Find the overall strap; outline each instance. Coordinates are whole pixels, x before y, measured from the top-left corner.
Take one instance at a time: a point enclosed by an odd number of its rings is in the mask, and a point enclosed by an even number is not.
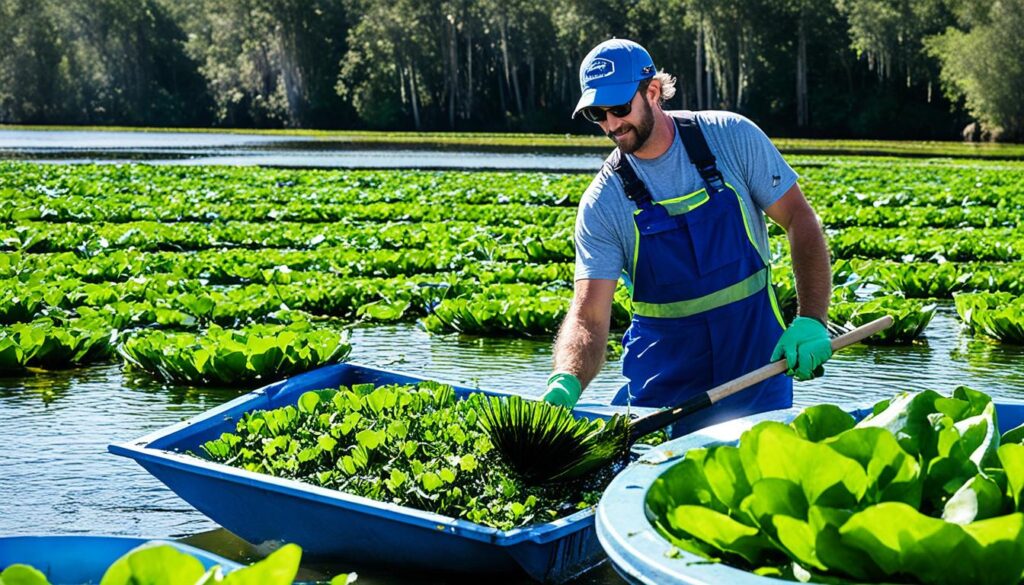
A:
[[[635,171],[626,158],[621,153],[617,147],[606,163],[610,168],[622,181],[626,197],[635,203],[638,208],[645,209],[652,206],[652,196],[644,183],[637,175]]]
[[[679,118],[675,119],[681,139],[690,160],[696,167],[710,194],[716,193],[725,188],[724,178],[716,165],[716,160],[709,148],[704,135],[698,124],[696,117],[693,112],[687,111]]]

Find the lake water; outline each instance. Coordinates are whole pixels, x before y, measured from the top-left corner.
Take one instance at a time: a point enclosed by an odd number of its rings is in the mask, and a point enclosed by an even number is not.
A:
[[[253,558],[261,555],[182,501],[133,462],[107,454],[108,443],[129,440],[203,412],[238,395],[238,391],[162,386],[142,377],[126,375],[117,364],[60,372],[40,372],[24,377],[0,379],[0,534],[87,533],[181,538],[231,558]],[[144,160],[164,164],[267,164],[304,167],[505,169],[593,171],[601,164],[602,156],[343,149],[342,145],[302,138],[223,134],[112,132],[46,132],[0,130],[0,158],[69,162]],[[933,389],[947,394],[962,383],[986,391],[998,399],[1024,401],[1024,348],[975,340],[962,333],[951,303],[945,303],[927,330],[924,342],[906,347],[857,346],[840,352],[829,362],[825,378],[796,385],[795,401],[799,407],[824,402],[865,404],[884,398],[900,390]],[[432,336],[411,325],[359,328],[354,331],[352,361],[466,385],[539,395],[550,370],[551,339],[519,340]],[[361,571],[360,584],[454,583],[450,577],[434,575],[397,575],[375,567],[306,565],[307,578],[353,569]],[[618,362],[610,362],[585,395],[582,402],[607,403],[622,383]],[[577,580],[578,584],[621,583],[607,566]]]
[[[0,159],[50,163],[98,163],[143,162],[161,165],[190,165],[265,166],[299,168],[340,168],[385,169],[408,168],[439,170],[457,169],[580,172],[595,172],[605,159],[603,154],[561,154],[490,152],[458,150],[392,149],[368,148],[343,141],[303,137],[248,135],[242,134],[106,131],[72,131],[0,130]]]
[[[0,534],[79,533],[182,537],[233,558],[247,558],[259,554],[182,501],[133,462],[106,453],[108,443],[132,439],[200,413],[238,395],[239,391],[162,386],[142,377],[125,374],[118,365],[105,365],[63,372],[41,372],[25,377],[0,379],[0,440],[3,472],[0,476]],[[854,346],[838,353],[828,364],[825,378],[795,385],[797,406],[824,402],[869,403],[907,389],[934,389],[946,394],[962,383],[981,389],[1000,399],[1024,401],[1024,348],[977,341],[963,334],[950,304],[946,304],[926,331],[926,341],[909,347]],[[412,325],[357,328],[354,332],[351,361],[462,384],[539,395],[550,368],[551,340],[508,340],[429,335]],[[622,382],[618,362],[608,362],[582,402],[607,403]],[[361,567],[364,583],[443,583],[451,579],[435,575],[395,576],[376,568]],[[607,567],[585,577],[580,583],[618,583],[618,578]],[[312,575],[348,570],[351,566],[323,567],[309,566]]]

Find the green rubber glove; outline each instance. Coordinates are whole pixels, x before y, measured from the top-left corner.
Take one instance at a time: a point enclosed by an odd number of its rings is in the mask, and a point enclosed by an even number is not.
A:
[[[797,317],[783,334],[776,345],[771,358],[772,363],[785,356],[788,368],[787,373],[798,380],[804,381],[823,375],[824,371],[823,364],[832,356],[831,343],[826,327],[819,320],[809,317]]]
[[[547,382],[547,390],[542,397],[543,401],[556,405],[563,406],[571,410],[576,405],[582,390],[580,380],[575,376],[566,372],[555,372],[549,378]]]

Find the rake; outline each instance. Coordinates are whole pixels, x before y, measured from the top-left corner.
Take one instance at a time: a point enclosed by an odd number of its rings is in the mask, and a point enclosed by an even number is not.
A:
[[[786,371],[786,360],[782,359],[764,366],[695,396],[676,406],[631,420],[628,415],[615,415],[607,420],[576,419],[570,410],[540,401],[526,400],[519,397],[490,397],[482,403],[480,422],[503,459],[528,482],[536,484],[572,480],[598,468],[625,454],[639,438],[659,430],[762,381]],[[893,322],[892,316],[885,316],[840,335],[830,341],[833,352],[858,342],[889,327]]]

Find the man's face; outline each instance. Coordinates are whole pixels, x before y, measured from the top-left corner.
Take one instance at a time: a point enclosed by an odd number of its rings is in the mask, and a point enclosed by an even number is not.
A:
[[[654,118],[652,109],[646,98],[645,93],[637,92],[632,99],[632,108],[630,114],[620,118],[616,116],[611,112],[606,112],[606,119],[598,123],[605,134],[613,140],[622,153],[630,154],[641,148],[650,136],[654,126]]]

